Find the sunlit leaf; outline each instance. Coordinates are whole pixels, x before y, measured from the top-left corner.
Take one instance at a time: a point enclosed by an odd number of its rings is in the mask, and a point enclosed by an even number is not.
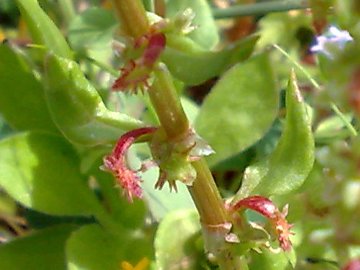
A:
[[[44,88],[40,81],[36,78],[27,65],[21,55],[18,54],[6,44],[1,44],[0,47],[0,104],[0,111],[9,124],[14,128],[20,130],[44,130],[54,132],[58,132],[52,120],[46,104],[44,93]]]
[[[206,0],[168,0],[166,7],[166,17],[170,18],[178,14],[188,8],[191,8],[195,15],[193,22],[193,24],[198,27],[188,35],[192,38],[192,39],[205,48],[211,49],[217,44],[219,40],[219,36],[217,28],[209,5]]]
[[[292,73],[287,90],[286,101],[286,105],[287,111],[286,116],[286,120],[282,135],[277,146],[271,155],[267,158],[252,166],[248,167],[245,173],[242,186],[237,196],[242,197],[247,197],[250,193],[266,195],[283,194],[293,191],[301,186],[310,172],[312,168],[314,160],[314,141],[311,129],[311,121],[307,114],[306,107],[296,83],[295,73]]]
[[[158,169],[151,169],[142,176],[143,181],[142,186],[144,190],[144,199],[148,202],[150,210],[152,214],[156,220],[161,220],[166,214],[175,210],[184,209],[194,209],[195,207],[189,192],[185,184],[179,183],[177,184],[178,192],[171,192],[166,184],[162,190],[158,190],[154,188],[158,175]]]
[[[151,247],[150,243],[140,237],[132,236],[131,231],[127,231],[119,226],[119,232],[115,235],[111,234],[98,225],[89,225],[81,228],[73,233],[67,242],[66,249],[67,265],[69,270],[121,270],[121,262],[128,262],[134,265],[143,258],[145,257],[150,259],[151,253]]]
[[[76,154],[71,146],[61,138],[56,136],[43,133],[37,133],[25,133],[6,138],[0,142],[0,185],[10,196],[23,205],[45,213],[61,215],[88,215],[93,213],[99,207],[94,196],[91,193],[79,171],[79,162]]]
[[[0,269],[15,270],[25,269],[30,270],[50,269],[55,270],[66,270],[65,257],[65,242],[72,230],[76,228],[75,226],[67,225],[59,226],[50,228],[19,238],[8,243],[0,245]]]
[[[175,211],[166,216],[162,222],[161,222],[156,235],[155,242],[157,269],[162,270],[172,269],[175,270],[196,270],[201,269],[199,265],[201,255],[201,251],[197,251],[194,242],[196,240],[196,236],[200,236],[200,226],[198,214],[193,210],[178,210],[180,211]]]
[[[260,139],[267,131],[271,126],[277,114],[278,106],[278,92],[276,86],[273,69],[268,54],[262,54],[248,60],[248,61],[236,65],[224,74],[205,99],[195,123],[196,129],[199,133],[211,146],[217,153],[209,157],[208,161],[212,165],[231,157],[244,150]],[[257,71],[261,68],[261,72]]]

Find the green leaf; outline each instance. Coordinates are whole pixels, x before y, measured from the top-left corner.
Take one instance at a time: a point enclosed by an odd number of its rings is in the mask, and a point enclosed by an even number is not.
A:
[[[210,165],[214,165],[219,162],[231,157],[244,150],[260,139],[269,129],[277,114],[278,106],[278,96],[273,69],[268,54],[261,54],[235,66],[225,73],[205,99],[198,117],[195,122],[196,131],[209,143],[216,153],[208,158]]]
[[[271,270],[283,270],[288,269],[289,260],[285,253],[282,252],[278,253],[274,253],[266,249],[264,249],[261,254],[258,253],[254,251],[252,253],[251,260],[249,266],[250,270],[264,270],[262,269]]]
[[[142,122],[131,117],[125,114],[117,113],[107,110],[101,98],[94,87],[88,82],[77,63],[73,61],[53,55],[49,55],[46,62],[46,77],[47,81],[46,96],[51,114],[55,122],[66,138],[75,143],[86,145],[95,145],[107,143],[115,141],[126,131],[137,128],[142,127]]]
[[[155,219],[159,221],[163,218],[166,214],[175,210],[184,209],[195,209],[195,206],[189,192],[186,187],[186,185],[178,184],[178,192],[171,192],[168,186],[164,186],[163,190],[158,190],[154,188],[155,184],[159,174],[157,169],[154,168],[149,170],[140,177],[145,181],[141,184],[144,190],[144,198],[149,205],[150,210]]]
[[[351,134],[349,130],[346,127],[343,120],[338,115],[334,115],[320,122],[315,131],[314,134],[316,142],[329,143],[333,141],[335,139],[344,139],[350,136]],[[346,121],[350,123],[352,119],[352,115],[350,114],[346,114],[345,117]]]
[[[197,28],[189,34],[189,37],[206,49],[210,49],[214,47],[219,41],[219,36],[217,28],[211,10],[207,1],[205,0],[168,0],[166,7],[166,17],[171,18],[189,8],[195,13],[195,17],[193,23]]]
[[[70,43],[75,50],[97,49],[103,50],[104,47],[111,48],[111,42],[116,25],[116,21],[112,13],[106,10],[99,8],[91,7],[80,14],[74,18],[71,23],[69,29],[69,34],[68,38]]]
[[[155,182],[158,178],[158,170],[154,168],[149,170],[140,177],[144,180],[142,186],[144,190],[144,198],[149,205],[150,211],[154,218],[158,221],[162,219],[166,214],[171,212],[175,210],[184,209],[195,209],[195,206],[185,184],[180,183],[177,185],[178,191],[172,193],[167,185],[161,190],[154,189]]]
[[[201,255],[203,251],[196,250],[195,239],[201,235],[199,233],[201,229],[198,213],[194,210],[178,210],[180,211],[175,211],[167,215],[160,224],[155,237],[155,245],[157,269],[190,270],[196,270],[201,269],[199,265]]]
[[[310,43],[312,40],[312,29],[311,25],[312,19],[303,12],[300,12],[292,14],[285,12],[280,13],[275,13],[267,14],[267,16],[262,17],[259,22],[260,32],[261,37],[258,43],[258,47],[263,48],[270,45],[274,44],[278,44],[281,46],[286,48],[298,46],[299,44],[299,40]]]
[[[65,259],[65,242],[72,230],[76,228],[75,226],[63,225],[62,226],[58,226],[39,231],[27,236],[19,238],[8,243],[0,245],[0,269],[13,270],[25,269],[28,270],[46,270],[50,269],[55,270],[66,270]]]
[[[57,129],[52,120],[46,104],[43,87],[30,70],[22,57],[13,50],[7,44],[1,44],[0,47],[0,104],[0,111],[8,123],[14,128],[20,130],[44,130],[52,132],[57,132]]]
[[[259,37],[255,35],[247,38],[238,42],[232,46],[219,51],[210,51],[200,48],[195,42],[188,38],[176,35],[167,35],[167,45],[165,51],[161,54],[161,59],[166,63],[168,68],[175,77],[189,85],[197,85],[209,79],[219,75],[233,64],[244,60],[250,56]]]
[[[72,234],[68,241],[66,246],[67,264],[69,270],[110,270],[121,269],[121,262],[126,261],[134,265],[143,258],[146,257],[150,260],[151,243],[145,241],[139,237],[130,237],[130,231],[124,231],[120,226],[118,235],[113,235],[107,232],[101,227],[98,225],[89,225],[81,228]]]
[[[261,194],[267,196],[285,194],[297,189],[301,186],[309,174],[313,166],[314,158],[314,141],[311,129],[311,122],[306,110],[306,107],[296,83],[295,73],[292,72],[287,90],[286,99],[286,123],[281,137],[275,150],[269,157],[250,167],[245,171],[245,175],[242,186],[236,197],[238,199],[253,194]]]
[[[5,139],[0,142],[0,185],[10,196],[23,205],[45,213],[59,215],[90,215],[99,207],[95,198],[86,185],[81,176],[79,170],[79,162],[76,154],[71,146],[61,138],[56,136],[37,132],[19,134]]]
[[[61,32],[54,23],[48,16],[41,8],[37,0],[16,0],[19,9],[31,33],[34,43],[45,46],[48,50],[60,56],[65,57],[70,59],[74,56],[68,45],[64,37]]]

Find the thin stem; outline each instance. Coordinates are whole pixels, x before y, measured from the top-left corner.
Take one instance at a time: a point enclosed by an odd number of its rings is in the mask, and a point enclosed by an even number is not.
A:
[[[154,0],[143,0],[143,3],[146,10],[150,12],[154,12],[155,10],[154,4]]]
[[[354,127],[348,120],[347,118],[340,110],[336,105],[335,103],[331,102],[330,104],[331,108],[335,113],[342,121],[346,127],[350,132],[353,137],[356,137],[358,134],[357,130]]]
[[[112,0],[113,5],[116,12],[121,23],[122,30],[127,34],[135,38],[138,38],[148,32],[149,28],[149,23],[147,19],[145,8],[140,0]]]
[[[67,27],[72,20],[75,17],[76,13],[72,0],[59,0],[59,7],[62,13],[65,20],[66,25]]]
[[[261,15],[273,12],[280,12],[299,9],[305,9],[309,7],[308,1],[304,0],[279,0],[281,1],[276,1],[262,2],[254,4],[242,5],[236,5],[228,8],[222,9],[213,9],[213,16],[217,19],[230,18],[235,17],[255,15]]]
[[[153,0],[156,2],[154,3],[155,9],[155,13],[160,16],[163,17],[167,16],[166,15],[166,8],[165,1],[163,0]]]
[[[150,99],[159,118],[160,122],[164,128],[169,138],[174,138],[180,136],[188,131],[189,123],[181,104],[171,77],[171,76],[165,66],[161,64],[156,68],[155,72],[155,79],[151,88],[149,92]]]
[[[292,64],[301,71],[315,88],[319,90],[321,87],[319,83],[313,78],[307,70],[292,57],[283,49],[278,45],[277,44],[273,44],[274,49],[275,48],[285,56],[289,61]]]
[[[225,223],[226,221],[225,209],[223,207],[219,207],[218,211],[213,211],[208,209],[213,205],[222,205],[222,200],[219,193],[214,181],[209,181],[212,177],[211,173],[208,166],[204,160],[199,160],[201,161],[194,162],[193,165],[197,172],[197,178],[194,182],[193,186],[189,187],[189,190],[193,198],[202,220],[204,222],[208,225],[216,225]]]
[[[273,48],[274,47],[282,53],[290,62],[291,63],[303,73],[311,83],[317,90],[320,90],[321,88],[320,84],[313,78],[305,68],[294,59],[284,50],[279,46],[277,44],[273,44]],[[343,114],[333,101],[332,103],[331,101],[330,106],[331,108],[335,113],[342,121],[345,126],[349,131],[352,136],[356,137],[358,134],[357,130],[354,127],[344,114]]]

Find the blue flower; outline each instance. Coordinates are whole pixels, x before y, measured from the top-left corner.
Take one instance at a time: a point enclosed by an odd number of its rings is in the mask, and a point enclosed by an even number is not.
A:
[[[331,59],[334,58],[334,52],[341,50],[344,48],[346,43],[353,41],[353,39],[350,34],[346,31],[343,31],[334,26],[330,26],[326,33],[317,37],[315,43],[312,47],[311,45],[310,51],[314,53],[322,53]]]

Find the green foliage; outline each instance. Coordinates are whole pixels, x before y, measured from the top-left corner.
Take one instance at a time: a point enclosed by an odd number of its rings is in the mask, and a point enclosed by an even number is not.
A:
[[[199,235],[200,226],[197,213],[193,210],[177,210],[179,211],[174,211],[165,217],[158,229],[155,240],[155,245],[157,264],[158,269],[183,269],[182,265],[186,265],[186,269],[192,270],[201,269],[199,264],[201,261],[202,254],[197,250],[196,241],[200,234]],[[173,230],[176,226],[176,232]]]
[[[168,4],[166,6],[166,17],[170,18],[180,13],[189,8],[194,12],[195,16],[193,23],[197,28],[189,34],[192,39],[201,46],[207,49],[213,48],[219,41],[219,36],[216,24],[212,16],[211,10],[207,1],[205,0],[168,0]]]
[[[72,58],[72,53],[65,39],[60,31],[54,23],[40,7],[37,0],[16,0],[19,9],[31,32],[34,43],[38,45],[42,45],[48,50],[63,57]]]
[[[64,225],[45,229],[28,236],[22,237],[11,242],[0,246],[0,269],[16,270],[20,269],[39,270],[44,270],[48,269],[61,270],[65,269],[65,251],[64,246],[66,241],[70,234],[76,227],[69,225]]]
[[[66,244],[67,268],[73,270],[85,269],[98,270],[102,269],[106,270],[119,269],[121,262],[130,262],[134,264],[143,258],[146,257],[150,258],[153,254],[148,241],[141,235],[137,235],[133,232],[119,227],[119,231],[115,234],[110,234],[98,225],[89,225],[82,227],[73,233],[69,238]]]
[[[249,147],[261,138],[270,127],[277,114],[278,104],[278,93],[274,76],[274,72],[267,53],[256,56],[244,63],[240,63],[236,65],[227,72],[224,75],[214,87],[203,103],[195,125],[200,135],[206,139],[216,152],[216,155],[210,156],[208,160],[212,165],[231,157]],[[261,68],[261,73],[255,72]],[[248,80],[249,76],[253,79]]]
[[[233,46],[216,52],[204,50],[190,39],[176,35],[167,35],[167,47],[161,57],[175,77],[189,85],[194,85],[202,83],[211,78],[219,75],[234,63],[247,59],[253,51],[258,36],[253,36],[246,39],[242,40]]]
[[[86,79],[77,63],[54,55],[49,55],[46,60],[46,77],[47,81],[46,96],[50,111],[55,122],[64,135],[71,141],[79,144],[92,145],[103,144],[107,142],[116,140],[122,132],[141,126],[141,122],[126,115],[108,111],[105,106],[95,88]],[[64,108],[63,103],[68,105]]]
[[[162,191],[154,189],[154,182],[158,176],[158,172],[153,169],[146,172],[143,176],[144,181],[143,185],[145,193],[144,198],[148,202],[148,206],[154,218],[159,221],[163,219],[167,214],[180,209],[188,209],[194,208],[194,204],[188,192],[187,188],[183,185],[179,185],[178,192],[175,193],[170,191],[168,187],[164,187]]]
[[[98,206],[95,198],[86,187],[84,180],[81,175],[79,169],[79,160],[71,145],[58,136],[42,133],[31,132],[33,133],[24,133],[12,136],[0,142],[0,185],[17,201],[23,205],[45,213],[61,215],[89,215],[94,213],[94,209]]]
[[[360,109],[359,25],[360,7],[356,0],[310,0],[311,9],[263,14],[261,17],[215,21],[211,12],[215,1],[195,0],[146,1],[151,29],[143,29],[136,15],[120,26],[105,0],[82,0],[90,6],[77,15],[77,1],[5,0],[0,3],[0,167],[0,241],[5,243],[0,245],[0,269],[111,270],[144,270],[277,269],[282,270],[341,269],[359,255],[360,186],[359,175],[360,141],[358,133]],[[351,37],[326,54],[322,51],[310,53],[317,31],[325,32],[330,23],[348,31]],[[164,134],[155,150],[146,145],[155,138],[152,132],[111,150],[119,137],[130,131],[155,125],[163,127]],[[113,9],[128,7],[127,13],[146,17],[137,8],[138,0],[113,1]],[[206,158],[212,169],[202,159],[211,150],[189,137],[188,123],[217,152]],[[181,159],[171,158],[159,180],[159,164],[163,157],[155,153],[178,153]],[[115,79],[131,81],[126,93],[109,93]],[[142,198],[129,202],[123,195],[135,184],[141,186]],[[229,30],[247,33],[252,29],[259,29],[235,43],[228,38]],[[183,168],[191,168],[193,183],[178,183]],[[114,175],[104,170],[104,158],[112,151]],[[178,181],[176,193],[166,183],[161,191],[153,187],[171,178]],[[135,38],[126,35],[122,27],[144,30],[144,35]],[[274,1],[271,6],[282,10],[290,1]],[[220,192],[227,197],[225,208],[212,176],[216,178]],[[280,209],[290,204],[288,218]],[[284,248],[284,241],[292,241],[292,249]],[[129,148],[131,143],[138,143],[123,154],[119,148]],[[188,7],[195,15],[191,22],[191,13],[183,14]],[[230,11],[246,8],[229,5]],[[144,85],[144,93],[139,93],[138,85]],[[158,17],[165,12],[166,20]]]
[[[33,74],[25,61],[24,57],[18,53],[7,44],[2,44],[0,47],[0,82],[1,86],[0,91],[0,111],[9,124],[14,128],[18,130],[41,130],[53,132],[58,132],[52,120],[46,104],[44,92],[44,87],[38,79]]]
[[[296,79],[293,72],[290,78],[286,96],[286,106],[287,110],[286,117],[286,121],[283,133],[274,151],[267,159],[260,161],[260,163],[248,168],[245,175],[241,189],[238,196],[245,197],[252,193],[256,194],[275,195],[281,195],[295,190],[300,187],[305,180],[312,168],[314,160],[314,141],[311,129],[311,122],[306,110],[305,104],[296,84]]]
[[[115,30],[116,22],[111,12],[98,8],[91,8],[86,10],[75,18],[71,23],[69,30],[69,41],[73,49],[77,51],[83,50],[96,49],[100,50],[104,49],[104,45],[110,45],[110,41],[112,40],[113,34]]]

